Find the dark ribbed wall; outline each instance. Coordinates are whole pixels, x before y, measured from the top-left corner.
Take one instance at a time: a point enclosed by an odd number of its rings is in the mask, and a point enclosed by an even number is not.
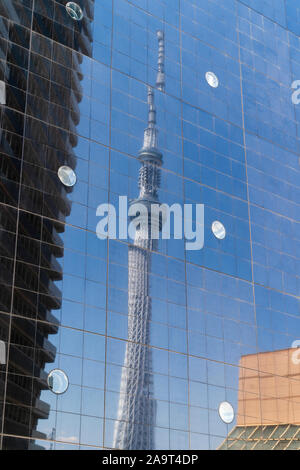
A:
[[[90,54],[91,38],[88,18],[77,25],[66,13],[64,2],[38,0],[18,2],[7,1],[1,2],[0,9],[1,40],[0,45],[0,79],[6,83],[6,106],[1,107],[1,123],[0,187],[1,217],[0,248],[1,252],[1,282],[0,291],[1,313],[0,320],[1,336],[7,343],[7,368],[2,367],[0,378],[1,388],[1,432],[12,437],[4,436],[2,442],[3,449],[16,449],[35,448],[34,441],[15,439],[12,435],[40,438],[48,438],[45,434],[37,431],[38,420],[49,418],[50,405],[40,399],[41,390],[47,389],[47,375],[44,365],[55,362],[56,348],[51,342],[51,336],[58,333],[59,323],[51,312],[61,308],[61,292],[53,282],[62,280],[62,268],[59,261],[64,252],[62,236],[64,229],[63,222],[72,209],[67,190],[56,177],[59,166],[67,165],[76,170],[73,148],[77,145],[76,127],[80,119],[78,105],[82,97],[80,81],[82,77],[80,67],[82,53]],[[86,14],[92,15],[93,2],[86,2],[87,9]]]

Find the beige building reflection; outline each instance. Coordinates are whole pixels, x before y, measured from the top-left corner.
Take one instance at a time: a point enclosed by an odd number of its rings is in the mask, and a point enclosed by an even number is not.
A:
[[[244,356],[240,360],[240,368],[236,427],[230,433],[219,449],[240,450],[295,450],[300,449],[300,377],[299,350],[293,348]]]

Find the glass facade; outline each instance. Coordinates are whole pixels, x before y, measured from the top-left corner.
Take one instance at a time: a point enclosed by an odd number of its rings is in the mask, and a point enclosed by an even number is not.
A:
[[[295,0],[78,0],[74,2],[47,0],[0,0],[0,449],[205,449],[300,448],[300,333],[300,92],[300,7]],[[130,212],[135,203],[204,206],[204,246],[188,250],[185,237],[147,238],[142,227],[153,230],[153,220],[141,215],[134,236],[99,237],[100,205],[108,204],[117,209],[126,196]],[[119,215],[116,232],[136,218]],[[161,234],[165,223],[163,215],[155,228]],[[193,212],[190,219],[197,225],[199,221]]]

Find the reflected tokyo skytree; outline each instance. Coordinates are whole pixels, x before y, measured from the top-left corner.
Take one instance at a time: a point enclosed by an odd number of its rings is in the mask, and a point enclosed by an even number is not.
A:
[[[118,416],[118,420],[115,427],[113,448],[135,450],[155,449],[154,434],[154,428],[156,421],[156,401],[154,397],[152,374],[152,354],[149,346],[150,339],[151,302],[149,280],[149,274],[151,270],[151,252],[156,250],[158,241],[151,239],[151,224],[155,223],[159,225],[158,229],[161,230],[161,222],[152,222],[150,217],[136,231],[134,243],[129,246],[128,259],[128,338],[121,380]],[[156,126],[156,112],[154,100],[154,90],[148,86],[148,126],[145,130],[143,147],[139,152],[139,158],[141,165],[139,172],[139,198],[131,203],[139,203],[144,204],[150,213],[151,204],[158,203],[158,190],[160,186],[160,168],[163,162],[162,155],[158,148],[158,132]],[[165,87],[164,60],[164,33],[158,30],[157,35],[159,46],[158,71],[156,86],[158,90],[164,91]]]

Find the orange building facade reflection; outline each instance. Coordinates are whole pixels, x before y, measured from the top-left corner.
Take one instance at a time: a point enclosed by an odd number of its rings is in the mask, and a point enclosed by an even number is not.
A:
[[[297,349],[287,349],[283,350],[273,351],[253,355],[243,356],[240,362],[240,369],[238,399],[238,407],[237,426],[243,426],[272,425],[279,424],[295,424],[300,425],[300,365],[298,359],[299,353]]]
[[[300,450],[300,349],[291,348],[257,354],[242,356],[240,363],[238,398],[236,424],[218,450]]]

